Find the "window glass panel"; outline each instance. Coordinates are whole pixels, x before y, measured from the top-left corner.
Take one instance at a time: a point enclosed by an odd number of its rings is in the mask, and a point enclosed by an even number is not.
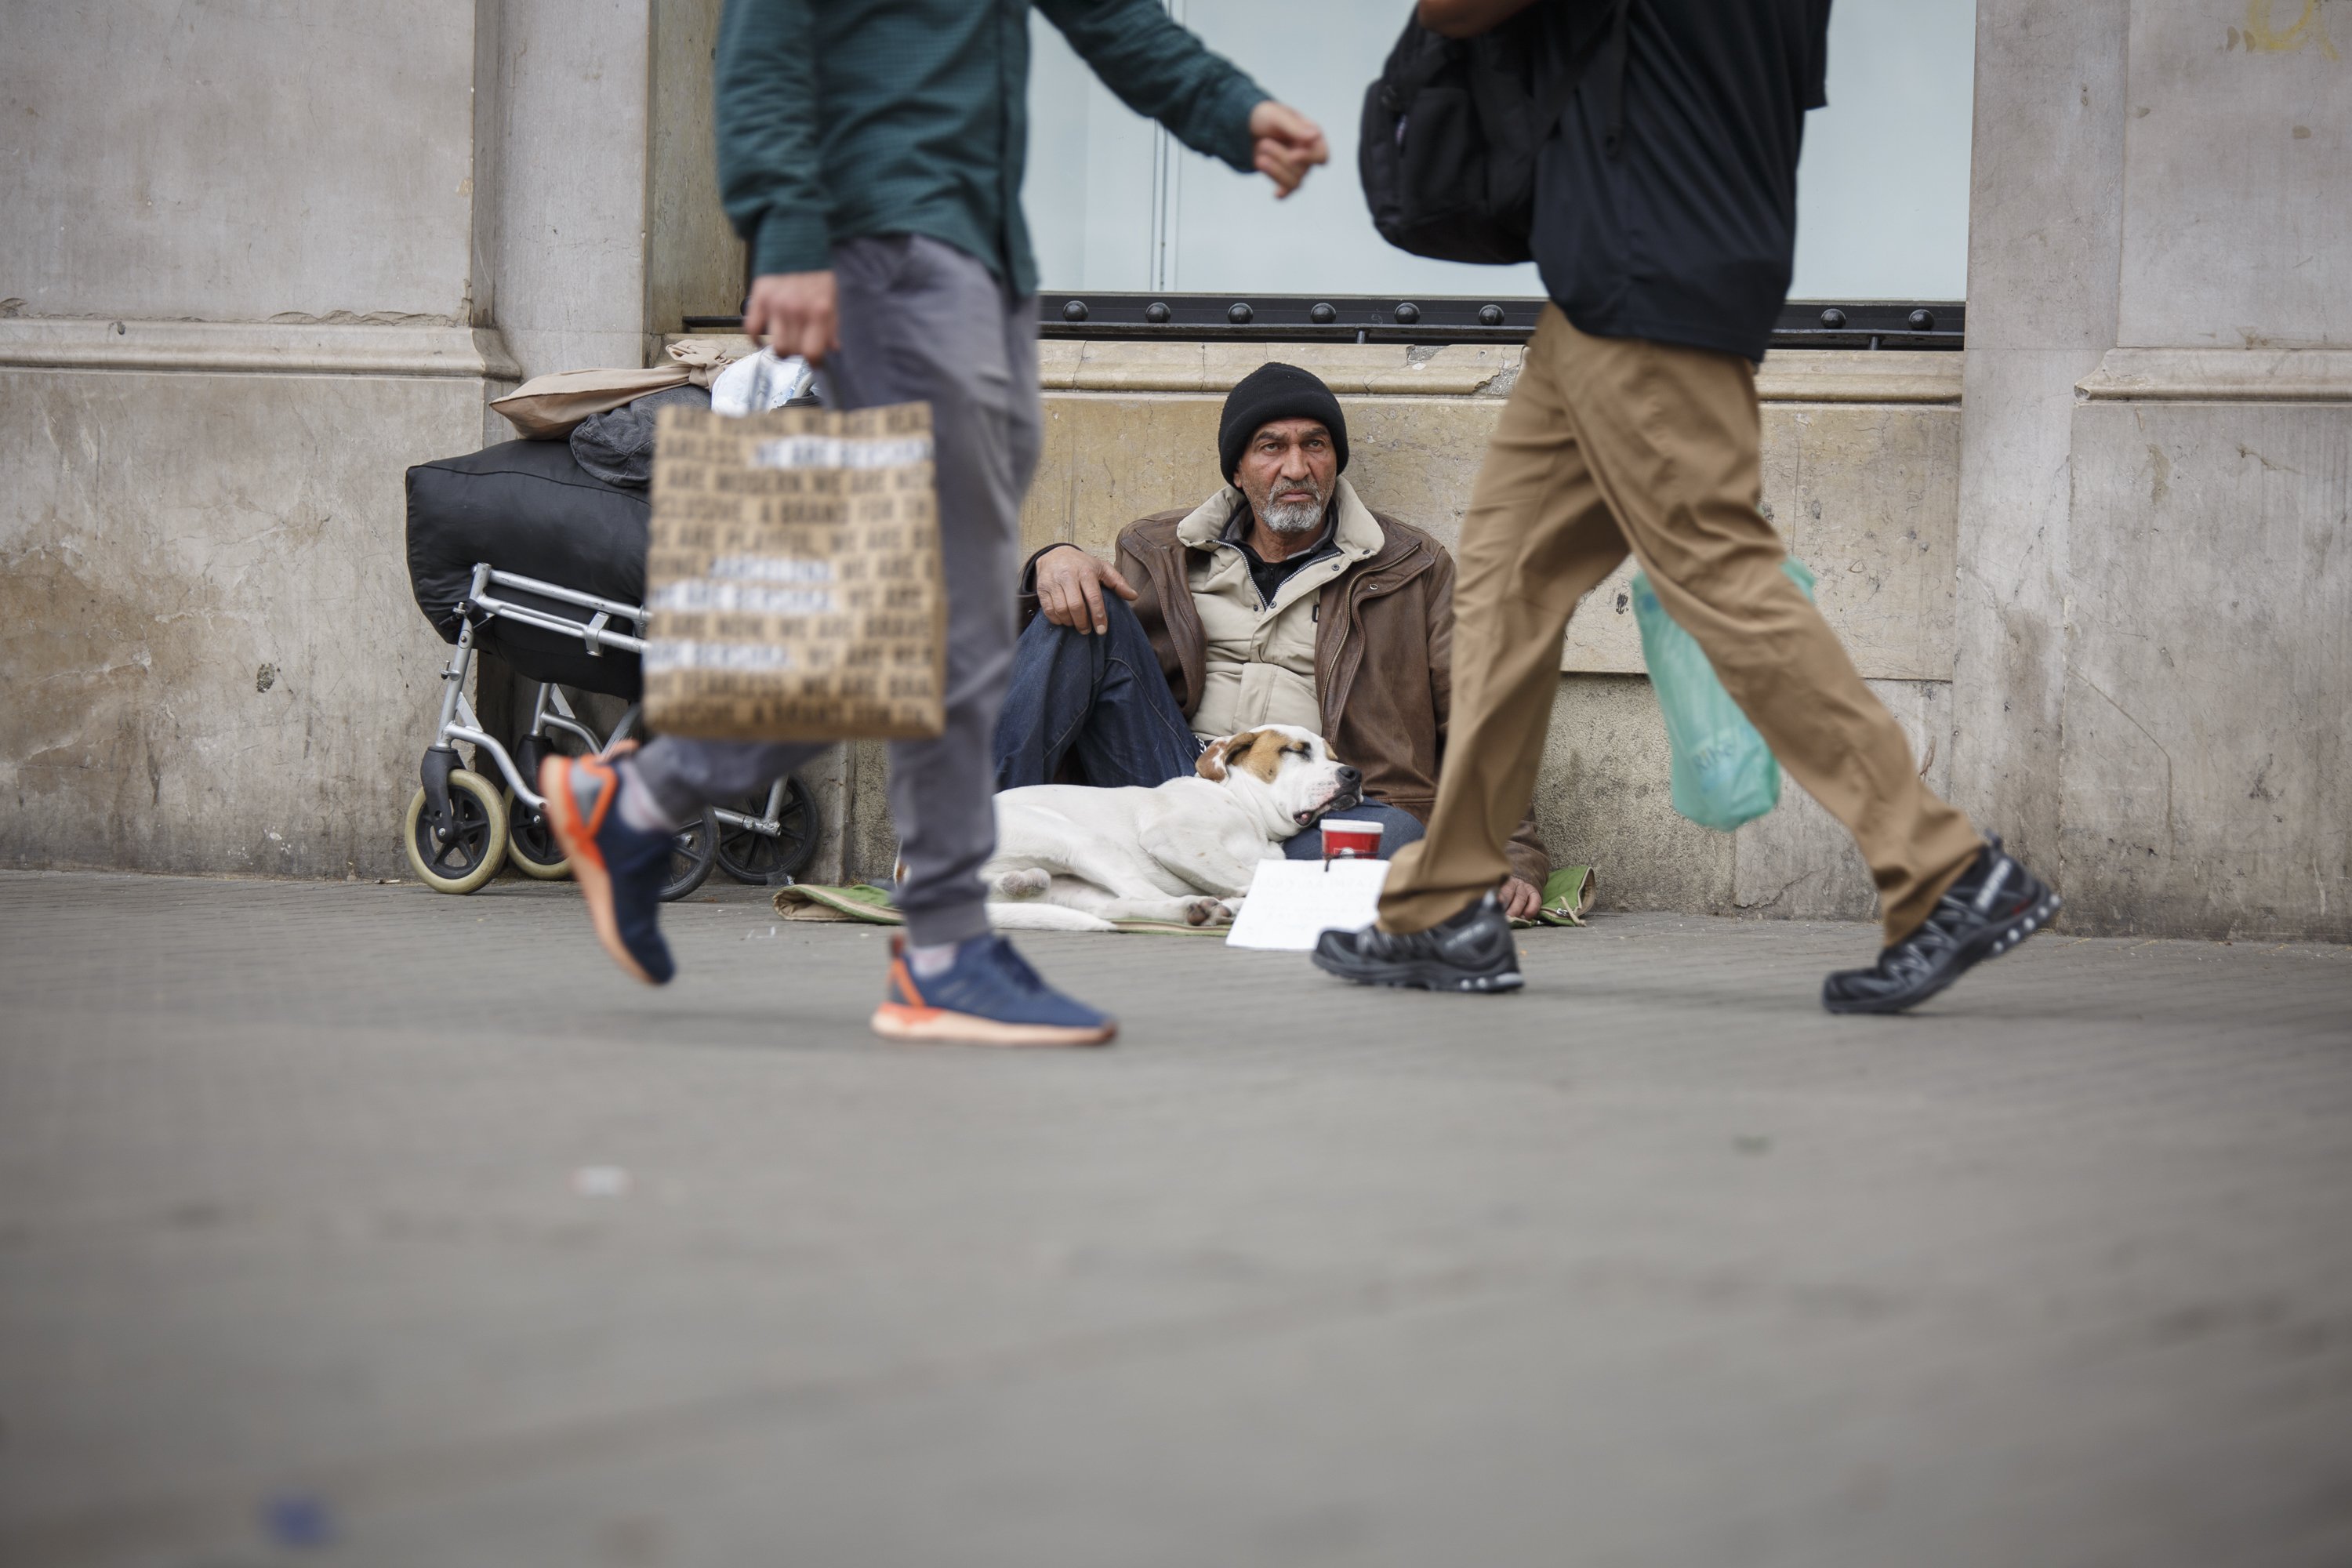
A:
[[[1370,226],[1354,167],[1362,95],[1391,47],[1406,9],[1344,0],[1164,0],[1178,19],[1325,127],[1334,159],[1288,201],[1276,202],[1263,177],[1238,174],[1179,145],[1116,101],[1044,18],[1033,18],[1032,145],[1025,198],[1047,289],[1535,296],[1542,291],[1533,266],[1483,268],[1429,261],[1390,247]],[[1827,109],[1810,115],[1800,179],[1800,226],[1792,294],[1799,299],[1956,299],[1964,297],[1975,0],[1843,1],[1832,10]]]
[[[1799,182],[1799,224],[1791,296],[1800,299],[1964,300],[1965,296],[1976,0],[1839,0],[1831,10],[1826,107],[1809,114]]]
[[[1160,209],[1153,175],[1164,133],[1115,99],[1044,16],[1032,12],[1031,137],[1024,195],[1043,285],[1048,289],[1140,291],[1158,287],[1151,266]],[[1208,167],[1213,166],[1176,143],[1176,155]]]
[[[1402,26],[1408,7],[1339,0],[1173,0],[1170,8],[1214,48],[1323,126],[1332,162],[1313,173],[1297,195],[1279,202],[1264,176],[1242,178],[1214,162],[1180,153],[1174,163],[1171,289],[1205,292],[1541,295],[1534,265],[1501,268],[1440,262],[1412,256],[1388,245],[1372,226],[1357,173],[1358,132],[1364,90],[1379,73]]]

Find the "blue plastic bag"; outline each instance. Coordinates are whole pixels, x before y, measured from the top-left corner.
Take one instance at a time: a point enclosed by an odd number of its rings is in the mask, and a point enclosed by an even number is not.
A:
[[[1645,575],[1637,574],[1632,581],[1633,603],[1652,683],[1663,711],[1669,742],[1672,805],[1680,815],[1706,827],[1727,832],[1771,810],[1780,795],[1780,772],[1767,744],[1726,690],[1696,641],[1664,612]],[[1811,598],[1815,576],[1792,557],[1783,563],[1787,574]]]

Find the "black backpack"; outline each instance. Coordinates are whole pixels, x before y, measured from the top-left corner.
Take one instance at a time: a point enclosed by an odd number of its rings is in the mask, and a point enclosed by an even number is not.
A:
[[[1375,227],[1389,242],[1409,252],[1443,260],[1504,265],[1528,260],[1537,157],[1588,67],[1605,44],[1613,55],[1607,116],[1608,151],[1614,155],[1621,128],[1629,0],[1613,0],[1599,26],[1571,42],[1558,80],[1538,86],[1540,63],[1551,57],[1548,0],[1539,0],[1499,26],[1475,37],[1457,41],[1431,33],[1412,17],[1365,100],[1358,156],[1360,178]]]

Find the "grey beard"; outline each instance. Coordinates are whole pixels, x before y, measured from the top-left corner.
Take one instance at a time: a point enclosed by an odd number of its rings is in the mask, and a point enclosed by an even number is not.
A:
[[[1324,516],[1325,504],[1319,500],[1268,504],[1261,512],[1262,519],[1269,530],[1277,534],[1287,536],[1304,532],[1319,525]]]

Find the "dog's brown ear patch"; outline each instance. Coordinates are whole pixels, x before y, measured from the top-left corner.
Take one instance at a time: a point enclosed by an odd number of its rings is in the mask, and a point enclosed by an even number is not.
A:
[[[1228,775],[1228,759],[1236,743],[1247,741],[1251,731],[1239,735],[1227,737],[1210,742],[1196,762],[1196,774],[1211,782],[1223,782]]]
[[[1283,756],[1294,746],[1289,739],[1277,731],[1266,730],[1234,737],[1233,751],[1228,755],[1229,764],[1242,767],[1254,773],[1265,783],[1272,784],[1277,775]]]

